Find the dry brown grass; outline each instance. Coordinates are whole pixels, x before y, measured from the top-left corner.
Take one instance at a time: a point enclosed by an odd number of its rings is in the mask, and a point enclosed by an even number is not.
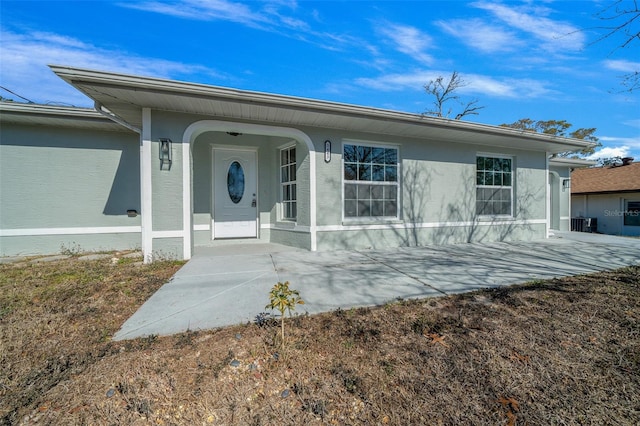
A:
[[[368,309],[341,310],[314,316],[299,316],[288,322],[286,352],[279,353],[278,326],[249,324],[204,332],[190,332],[170,337],[113,342],[109,339],[127,317],[181,266],[177,262],[164,262],[144,267],[128,262],[116,265],[107,260],[87,262],[68,260],[48,264],[0,265],[0,422],[6,424],[114,425],[129,424],[181,425],[317,425],[439,425],[481,424],[502,425],[640,424],[640,267],[419,301],[404,301]]]

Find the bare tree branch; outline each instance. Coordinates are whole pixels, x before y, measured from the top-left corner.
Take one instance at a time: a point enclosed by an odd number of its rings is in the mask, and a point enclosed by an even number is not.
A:
[[[444,77],[440,76],[426,84],[424,88],[427,93],[435,97],[433,104],[435,108],[426,110],[423,114],[444,118],[449,118],[453,110],[450,106],[446,112],[444,111],[446,104],[452,101],[459,103],[463,106],[463,111],[455,115],[455,119],[459,120],[467,115],[477,115],[479,110],[485,107],[477,105],[479,101],[474,99],[466,103],[462,102],[456,91],[459,89],[468,85],[460,76],[457,71],[454,71],[449,79],[446,83]]]

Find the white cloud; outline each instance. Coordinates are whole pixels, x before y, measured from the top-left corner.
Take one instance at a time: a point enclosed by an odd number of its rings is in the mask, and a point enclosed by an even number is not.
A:
[[[67,85],[48,69],[47,64],[69,65],[80,67],[164,78],[173,78],[184,75],[203,74],[220,78],[226,77],[206,67],[195,64],[188,64],[153,58],[142,57],[124,52],[104,49],[73,38],[53,33],[37,32],[26,34],[19,34],[3,29],[0,33],[2,48],[0,52],[0,81],[2,85],[22,96],[38,103],[67,103],[77,105],[91,105],[90,101],[76,90]]]
[[[629,156],[633,157],[637,160],[640,160],[640,135],[635,137],[625,137],[605,136],[599,137],[599,141],[603,144],[603,147],[587,158],[595,160],[602,158],[619,157],[624,157]]]
[[[265,24],[272,23],[267,13],[255,12],[246,4],[221,0],[211,0],[207,1],[197,0],[184,0],[182,1],[169,3],[157,1],[147,1],[120,3],[120,6],[145,11],[187,19],[208,21],[211,20],[225,20],[244,24],[248,26],[256,27]]]
[[[597,151],[593,154],[585,158],[591,160],[595,160],[616,157],[625,157],[629,155],[630,150],[628,146],[620,146],[616,147],[605,147]]]
[[[498,19],[512,28],[519,30],[532,36],[543,43],[541,47],[545,50],[560,53],[565,53],[565,51],[579,51],[585,46],[585,35],[579,28],[567,22],[550,19],[544,15],[551,13],[550,9],[543,7],[517,6],[508,4],[485,2],[481,2],[473,3],[473,6],[490,12]]]
[[[415,27],[389,23],[385,23],[380,24],[377,31],[393,43],[395,48],[400,52],[410,56],[418,62],[429,64],[433,62],[433,57],[426,52],[427,48],[431,46],[432,42],[432,38]]]
[[[535,98],[556,92],[547,88],[544,82],[530,79],[500,78],[476,74],[465,74],[461,73],[460,76],[467,85],[458,89],[459,94],[477,94],[503,98]],[[452,74],[448,71],[426,70],[420,70],[407,73],[388,74],[373,78],[360,78],[355,80],[356,85],[370,89],[388,92],[392,91],[413,90],[422,87],[440,76],[447,78]]]
[[[617,71],[628,73],[636,72],[640,70],[640,62],[636,62],[625,60],[605,60],[604,63],[605,67],[612,70]]]
[[[489,24],[479,19],[460,19],[445,21],[439,21],[435,23],[446,32],[452,35],[468,45],[483,52],[493,53],[500,52],[512,51],[523,44],[515,35],[512,31],[507,31],[502,28]]]

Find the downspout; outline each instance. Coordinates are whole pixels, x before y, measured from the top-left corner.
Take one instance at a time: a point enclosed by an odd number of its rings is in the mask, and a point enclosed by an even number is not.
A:
[[[115,122],[116,123],[121,125],[126,128],[135,132],[136,133],[141,134],[141,129],[138,128],[132,125],[117,115],[105,108],[103,106],[100,102],[96,101],[94,103],[94,107],[97,112]]]

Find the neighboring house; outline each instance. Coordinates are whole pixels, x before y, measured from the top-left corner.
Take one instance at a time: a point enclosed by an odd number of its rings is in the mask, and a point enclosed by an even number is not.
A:
[[[596,231],[604,234],[634,236],[640,236],[640,163],[633,163],[632,158],[625,158],[622,165],[576,170],[572,173],[571,193],[572,213],[575,218],[596,218]]]
[[[593,146],[589,142],[486,125],[345,104],[53,65],[53,72],[93,100],[97,110],[0,103],[2,130],[0,148],[0,245],[2,255],[56,252],[62,247],[76,247],[84,250],[142,248],[146,262],[159,255],[189,259],[198,248],[219,240],[247,238],[316,250],[377,248],[478,241],[526,240],[547,237],[553,217],[564,220],[557,201],[564,192],[553,198],[554,176],[567,176],[571,166],[549,159],[553,154]]]

